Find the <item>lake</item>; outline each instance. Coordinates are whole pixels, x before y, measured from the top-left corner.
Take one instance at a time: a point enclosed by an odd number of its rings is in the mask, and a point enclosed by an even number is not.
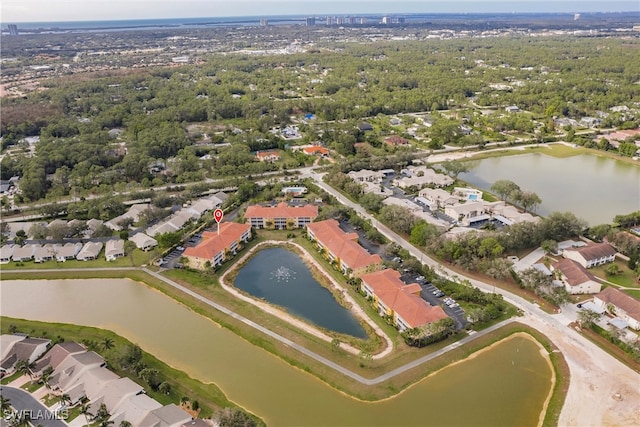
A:
[[[236,277],[234,286],[257,298],[263,298],[270,303],[283,307],[287,311],[325,329],[366,339],[368,335],[353,314],[337,302],[329,290],[320,285],[299,255],[285,248],[267,248],[259,251],[251,257],[247,263],[241,268]]]
[[[640,209],[640,166],[605,157],[583,154],[563,158],[559,158],[539,153],[494,157],[471,162],[472,168],[468,173],[460,174],[460,178],[473,186],[487,191],[495,181],[503,179],[513,181],[525,191],[532,191],[538,194],[543,201],[537,210],[538,214],[545,216],[554,211],[569,211],[593,225],[612,222],[615,215],[629,213]]]
[[[125,337],[170,365],[202,381],[216,383],[231,400],[262,417],[269,426],[495,426],[499,425],[536,426],[551,385],[551,369],[537,344],[529,339],[518,337],[504,341],[476,357],[447,368],[419,382],[393,398],[373,403],[356,400],[338,391],[311,375],[298,369],[164,295],[142,284],[126,279],[86,279],[80,280],[37,280],[29,281],[3,280],[0,284],[0,312],[6,316],[44,321],[72,323],[109,329]]]

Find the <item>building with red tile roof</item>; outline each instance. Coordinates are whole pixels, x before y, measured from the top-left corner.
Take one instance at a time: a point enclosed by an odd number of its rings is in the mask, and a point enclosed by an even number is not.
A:
[[[253,205],[248,207],[244,217],[246,222],[250,223],[252,227],[261,228],[290,229],[293,228],[304,228],[314,220],[318,215],[318,206],[310,204],[299,206],[290,206],[287,202],[282,202],[274,206]]]
[[[224,222],[219,225],[219,232],[204,232],[202,242],[196,246],[187,248],[182,255],[188,260],[190,267],[198,269],[204,269],[207,262],[212,266],[220,265],[231,256],[236,254],[239,249],[242,242],[246,243],[251,236],[251,224],[241,224],[230,222]]]
[[[577,262],[585,268],[589,268],[612,262],[615,260],[616,251],[612,246],[607,243],[598,243],[576,248],[568,248],[563,251],[563,257],[566,258],[571,259]]]
[[[393,135],[388,137],[384,140],[386,144],[391,146],[408,145],[410,141],[397,135]]]
[[[400,273],[391,269],[386,269],[377,272],[366,274],[360,277],[362,281],[361,289],[368,297],[372,298],[374,306],[382,317],[391,317],[395,325],[401,332],[405,330],[422,326],[448,317],[441,307],[430,305],[418,295],[422,288],[416,283],[405,285],[400,279]]]
[[[328,259],[333,262],[335,261],[338,267],[345,275],[358,277],[364,274],[382,269],[382,260],[380,256],[376,254],[371,254],[358,244],[358,233],[345,233],[339,226],[336,220],[331,219],[323,221],[312,223],[307,226],[307,232],[308,236],[311,240],[316,242],[319,248],[324,251]]]
[[[569,294],[591,294],[600,292],[601,287],[601,283],[596,280],[596,278],[583,267],[575,261],[568,259],[563,259],[553,265],[554,270],[561,272],[560,280]]]
[[[326,148],[319,146],[312,146],[308,147],[305,147],[303,150],[304,153],[308,155],[318,155],[324,157],[328,156],[329,152],[330,151]]]
[[[266,150],[264,151],[257,151],[256,154],[257,159],[260,161],[274,162],[280,159],[280,154],[275,150]]]

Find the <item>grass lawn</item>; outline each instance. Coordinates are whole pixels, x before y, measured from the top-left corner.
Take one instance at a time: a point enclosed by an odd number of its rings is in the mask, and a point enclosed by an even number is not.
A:
[[[623,290],[623,292],[639,300],[640,300],[640,289],[636,290]]]
[[[640,289],[640,283],[637,279],[637,275],[629,268],[626,262],[619,260],[615,261],[622,273],[615,275],[607,275],[605,271],[611,264],[607,264],[592,268],[589,271],[596,276],[612,283],[620,287],[636,288]]]
[[[159,370],[161,378],[170,384],[171,390],[168,395],[155,391],[134,374],[130,372],[119,370],[118,358],[125,348],[134,344],[124,338],[112,332],[97,328],[65,324],[39,322],[2,317],[1,328],[2,333],[8,333],[9,325],[15,325],[18,331],[36,337],[58,337],[67,341],[91,343],[97,348],[93,349],[106,359],[110,370],[123,377],[128,377],[145,388],[148,395],[164,405],[172,403],[179,405],[182,397],[186,396],[192,401],[197,400],[202,407],[200,417],[208,417],[222,408],[235,406],[216,385],[203,383],[190,377],[185,373],[169,366],[152,355],[143,351],[142,361],[150,368]],[[110,338],[113,342],[113,347],[106,349],[99,344]],[[44,385],[36,383],[37,387],[24,389],[31,391]]]
[[[32,381],[28,381],[28,382],[22,385],[21,387],[22,389],[27,391],[30,393],[32,393],[37,390],[44,386],[44,384]]]
[[[8,384],[21,376],[21,374],[20,372],[16,372],[11,375],[3,378],[2,379],[0,382],[0,384],[4,385]]]
[[[88,269],[93,268],[110,268],[138,266],[147,264],[157,256],[157,250],[145,252],[135,249],[132,256],[127,255],[114,261],[106,261],[102,253],[97,260],[86,261],[70,260],[63,262],[51,261],[40,263],[36,263],[32,261],[24,262],[11,262],[2,266],[1,270],[43,269],[71,269],[84,268]]]
[[[55,404],[61,401],[61,400],[60,396],[57,396],[53,394],[49,393],[50,394],[47,394],[43,400],[45,406],[50,407]]]

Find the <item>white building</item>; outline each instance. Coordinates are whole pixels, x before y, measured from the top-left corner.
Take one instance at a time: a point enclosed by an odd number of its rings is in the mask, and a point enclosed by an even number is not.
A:
[[[105,257],[107,261],[113,261],[120,257],[125,257],[124,244],[124,240],[120,239],[116,240],[109,240],[106,242],[105,253]]]
[[[589,268],[612,262],[615,260],[616,250],[610,245],[606,243],[600,243],[577,248],[568,248],[563,251],[563,256],[566,258],[571,259],[577,262],[585,268]]]

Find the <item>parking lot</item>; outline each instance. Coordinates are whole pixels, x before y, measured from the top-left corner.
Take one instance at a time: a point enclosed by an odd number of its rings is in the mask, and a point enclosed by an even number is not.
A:
[[[463,329],[467,323],[466,317],[461,307],[453,300],[442,292],[438,290],[435,286],[426,280],[425,278],[414,273],[406,273],[401,276],[401,280],[406,284],[417,283],[421,286],[422,290],[420,296],[432,306],[441,306],[447,315],[448,315],[455,321],[457,329]]]
[[[202,233],[197,233],[190,238],[185,242],[183,246],[178,246],[169,253],[164,257],[162,258],[162,262],[160,265],[164,268],[169,269],[179,267],[179,260],[183,253],[186,248],[196,246],[202,239]]]

